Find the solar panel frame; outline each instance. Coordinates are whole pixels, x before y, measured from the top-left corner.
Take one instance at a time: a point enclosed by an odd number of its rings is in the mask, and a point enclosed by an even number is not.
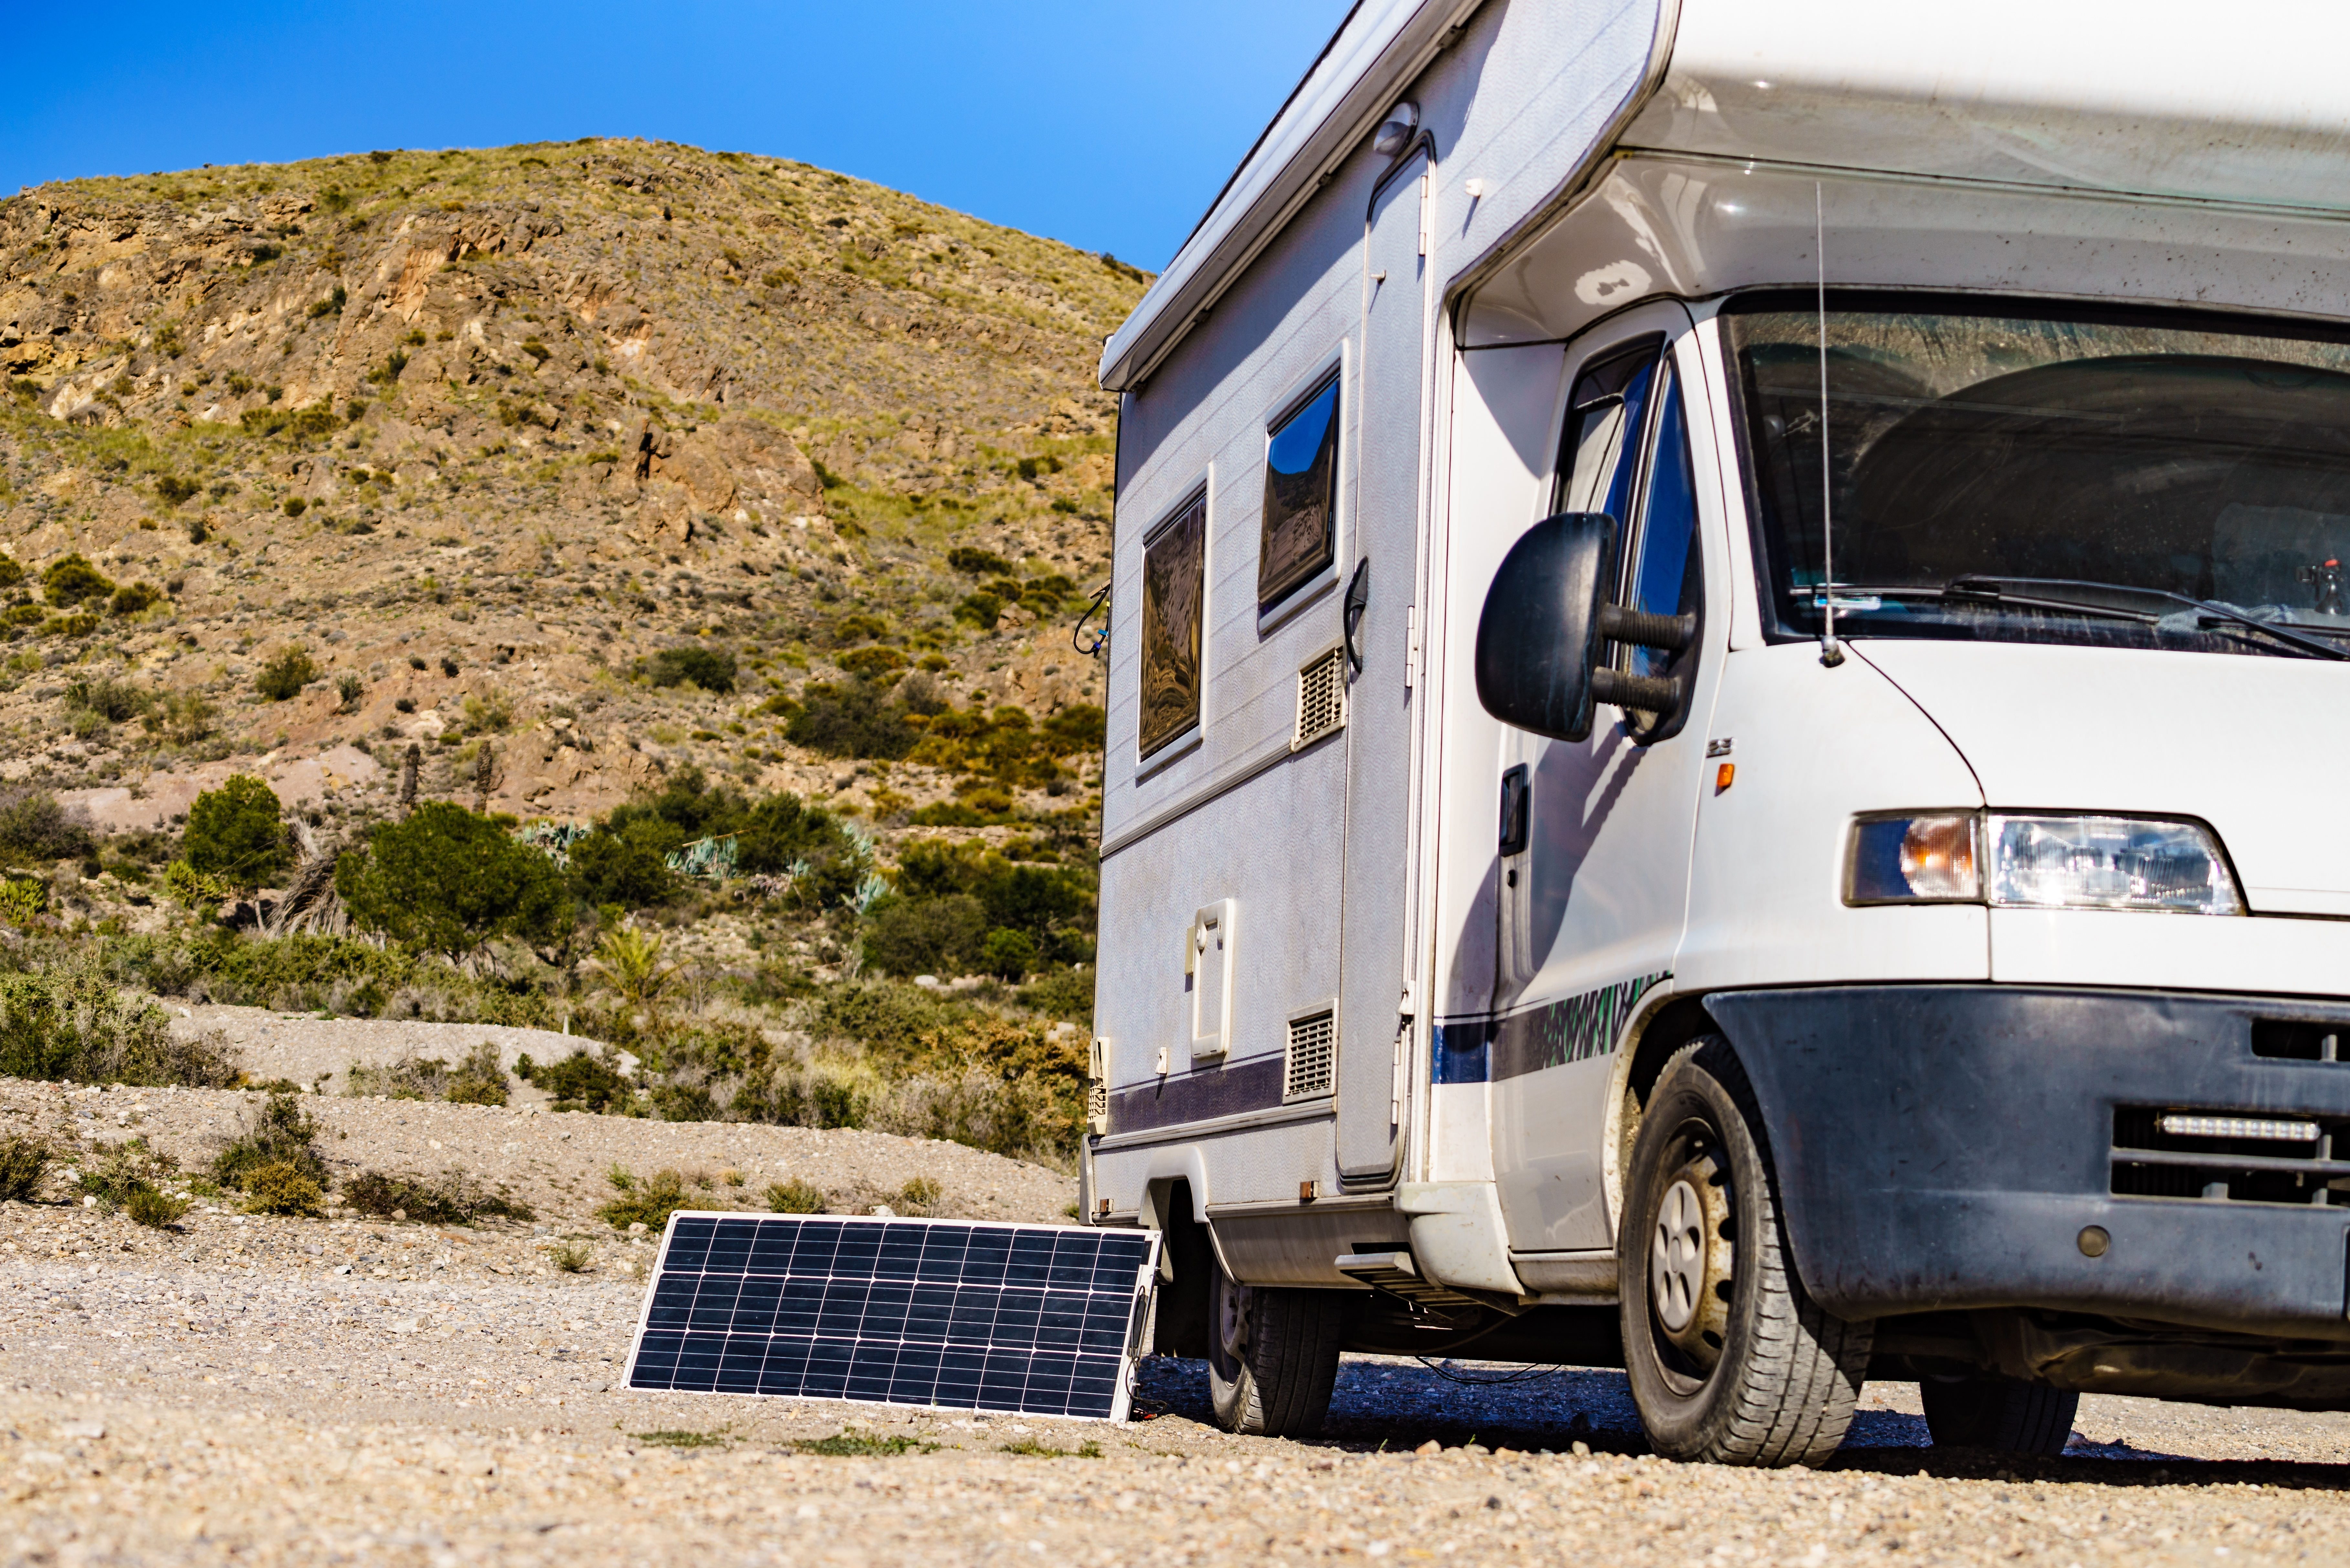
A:
[[[632,1389],[836,1400],[938,1410],[972,1409],[1123,1422],[1129,1413],[1135,1366],[1149,1336],[1163,1236],[1158,1231],[953,1220],[678,1210],[665,1227],[629,1348],[625,1386]],[[1065,1247],[1063,1239],[1084,1238],[1088,1247]]]

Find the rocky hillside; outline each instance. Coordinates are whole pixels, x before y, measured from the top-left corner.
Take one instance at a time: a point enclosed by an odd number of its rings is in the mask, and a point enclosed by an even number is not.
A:
[[[156,826],[228,770],[261,771],[288,797],[328,815],[380,812],[411,742],[421,748],[421,789],[531,817],[584,818],[682,764],[827,798],[885,828],[975,784],[941,759],[844,764],[784,741],[793,712],[858,679],[924,713],[1019,706],[1039,722],[1099,702],[1098,667],[1073,652],[1067,628],[1107,572],[1113,406],[1089,381],[1096,348],[1147,281],[1132,267],[795,162],[630,140],[595,140],[472,152],[393,152],[38,186],[0,204],[0,775],[67,789],[116,826]],[[1026,773],[975,815],[1070,810],[1069,777]]]

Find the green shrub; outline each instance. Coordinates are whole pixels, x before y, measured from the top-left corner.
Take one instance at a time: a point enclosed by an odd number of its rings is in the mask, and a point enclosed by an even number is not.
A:
[[[145,581],[119,587],[113,595],[108,606],[109,613],[116,618],[138,614],[164,600],[166,597],[163,592]]]
[[[100,950],[86,946],[40,970],[0,976],[0,1076],[85,1083],[228,1087],[241,1075],[218,1042],[174,1040],[163,1012],[150,1002],[128,999],[107,971]]]
[[[110,722],[123,722],[146,711],[154,701],[151,694],[132,682],[109,678],[84,677],[68,681],[64,698],[68,709],[88,712]]]
[[[546,1254],[549,1262],[557,1272],[567,1273],[577,1273],[587,1270],[592,1260],[592,1250],[581,1241],[564,1241],[548,1248]]]
[[[339,701],[339,711],[348,712],[355,710],[365,691],[364,681],[355,673],[347,672],[337,679],[337,690]]]
[[[304,497],[287,497],[282,504],[282,512],[289,518],[299,518],[308,508],[308,503]]]
[[[151,1186],[142,1184],[130,1190],[122,1206],[124,1212],[136,1222],[143,1226],[157,1229],[168,1228],[183,1217],[190,1207],[189,1201],[167,1194]]]
[[[844,1431],[827,1438],[794,1439],[795,1446],[801,1452],[820,1457],[857,1458],[876,1457],[897,1457],[910,1451],[926,1453],[937,1450],[941,1444],[900,1435],[882,1437],[862,1432]]]
[[[527,1080],[550,1096],[557,1109],[580,1109],[600,1113],[627,1108],[636,1099],[634,1085],[606,1059],[579,1051],[559,1062],[536,1066]]]
[[[998,927],[989,931],[982,947],[981,959],[985,971],[1005,981],[1016,981],[1022,979],[1035,967],[1036,957],[1035,943],[1025,932]]]
[[[657,688],[671,688],[689,683],[714,694],[730,694],[736,689],[737,659],[733,651],[695,646],[660,649],[640,663],[639,670]]]
[[[36,1199],[43,1180],[54,1157],[49,1146],[40,1138],[13,1134],[0,1140],[0,1200],[31,1201]]]
[[[979,964],[989,930],[986,909],[977,898],[965,893],[914,899],[896,898],[879,908],[863,940],[866,961],[886,973],[905,976],[926,973],[952,976],[970,972]]]
[[[360,1213],[381,1219],[402,1218],[422,1223],[472,1223],[493,1217],[527,1220],[535,1217],[530,1208],[473,1184],[461,1172],[451,1172],[435,1180],[390,1176],[369,1170],[348,1179],[344,1185],[340,1201]]]
[[[247,1110],[243,1133],[222,1149],[213,1161],[212,1174],[222,1186],[249,1191],[260,1171],[279,1167],[310,1184],[313,1205],[328,1177],[325,1163],[314,1146],[318,1127],[291,1093],[272,1092],[261,1106]]]
[[[1089,967],[1074,967],[1047,972],[1015,993],[1020,1005],[1052,1017],[1085,1023],[1089,1023],[1094,1015],[1096,971]]]
[[[102,576],[86,557],[77,552],[62,556],[45,569],[41,579],[46,601],[56,608],[69,609],[92,600],[103,601],[114,592],[117,585]]]
[[[928,1215],[943,1196],[943,1187],[935,1179],[928,1177],[917,1176],[908,1180],[897,1195],[896,1204],[901,1212],[915,1215]]]
[[[501,1106],[509,1103],[510,1082],[501,1064],[497,1046],[484,1042],[463,1057],[451,1073],[442,1098],[451,1103]]]
[[[904,756],[913,747],[917,732],[905,722],[905,709],[889,701],[887,689],[879,682],[859,679],[842,686],[814,682],[803,691],[803,710],[792,719],[785,734],[791,742],[833,756],[892,759]]]
[[[64,806],[48,791],[29,785],[0,790],[0,855],[20,863],[86,857],[96,853],[96,839],[86,812]]]
[[[569,875],[577,896],[588,905],[643,909],[667,903],[678,890],[678,878],[666,864],[666,855],[687,841],[683,833],[667,823],[641,820],[623,823],[618,827],[601,826],[573,845]]]
[[[158,477],[154,483],[154,491],[166,507],[173,507],[199,493],[202,486],[196,482],[168,473]]]
[[[346,852],[337,868],[336,888],[354,919],[362,925],[428,950],[460,955],[495,937],[545,938],[552,932],[564,907],[563,876],[545,855],[515,840],[503,825],[448,802],[420,805],[404,821],[377,825],[364,851]]]
[[[692,1206],[681,1174],[673,1169],[661,1170],[650,1179],[640,1179],[615,1164],[608,1172],[608,1180],[619,1195],[596,1210],[598,1216],[616,1230],[625,1231],[633,1223],[642,1223],[654,1231],[663,1231],[671,1213]]]
[[[276,1160],[258,1166],[247,1174],[244,1188],[248,1197],[244,1208],[247,1213],[317,1218],[324,1196],[320,1184],[292,1161]]]
[[[219,789],[201,793],[190,809],[183,841],[183,858],[193,871],[219,877],[239,891],[268,885],[288,862],[290,846],[278,797],[263,780],[248,774],[231,776]]]
[[[322,671],[306,649],[297,645],[284,649],[265,664],[256,678],[255,688],[259,694],[272,701],[287,701],[299,694],[304,686],[319,677]]]
[[[767,1186],[764,1197],[767,1210],[779,1214],[821,1214],[827,1211],[826,1193],[798,1178]]]
[[[135,1192],[142,1189],[151,1191],[167,1185],[176,1185],[181,1178],[176,1159],[152,1149],[142,1137],[85,1153],[76,1181],[76,1189],[84,1195],[97,1198],[109,1211],[126,1207]]]
[[[860,677],[876,678],[904,669],[908,661],[905,655],[897,649],[878,645],[858,649],[840,654],[836,661],[843,670]]]
[[[965,622],[983,631],[993,631],[1000,621],[1003,606],[1002,598],[994,593],[981,591],[967,596],[958,603],[953,613],[955,619]]]
[[[1014,563],[993,552],[975,546],[958,546],[950,550],[947,557],[949,565],[955,570],[975,576],[1007,576],[1016,570]]]

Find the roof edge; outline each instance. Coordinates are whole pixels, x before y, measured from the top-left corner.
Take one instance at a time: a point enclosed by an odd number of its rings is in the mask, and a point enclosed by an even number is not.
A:
[[[1482,5],[1482,0],[1359,0],[1189,238],[1120,327],[1106,341],[1097,374],[1104,389],[1124,391],[1143,381],[1316,190],[1322,176],[1344,158],[1400,89],[1425,69],[1451,31]]]

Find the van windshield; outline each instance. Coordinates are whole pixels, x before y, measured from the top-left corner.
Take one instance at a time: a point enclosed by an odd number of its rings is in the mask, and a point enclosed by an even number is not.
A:
[[[1844,636],[2016,639],[2308,657],[2350,633],[2350,343],[2284,323],[1829,292],[1825,319],[1827,450],[1837,630]],[[1734,298],[1721,317],[1737,380],[1776,635],[1816,636],[1823,606],[1820,319],[1810,294],[1766,293]]]

